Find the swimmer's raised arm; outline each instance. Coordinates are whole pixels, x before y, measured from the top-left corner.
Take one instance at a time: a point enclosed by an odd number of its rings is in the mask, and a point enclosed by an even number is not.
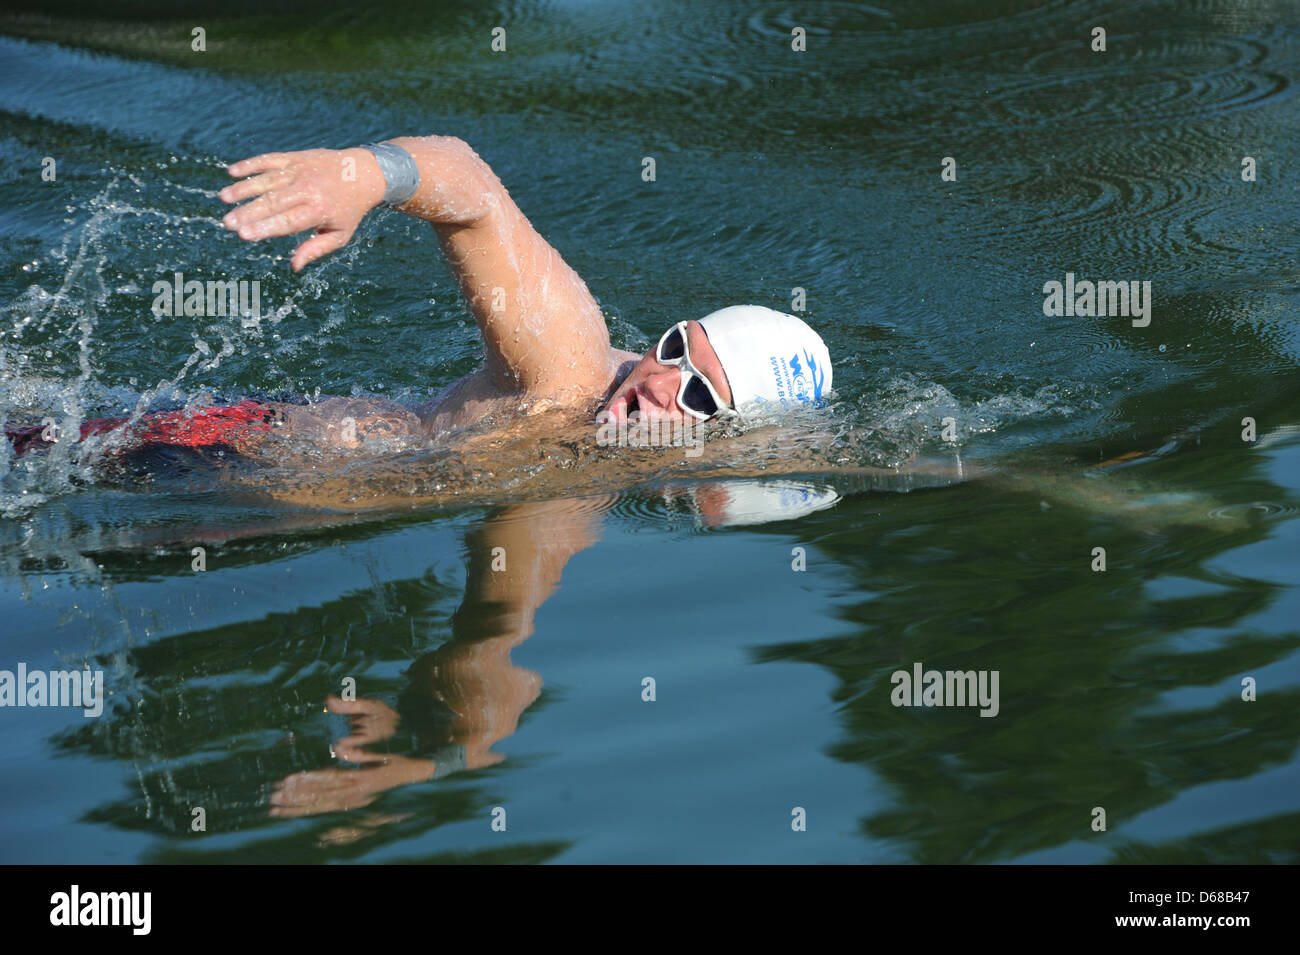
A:
[[[466,143],[454,137],[434,136],[390,139],[412,155],[420,172],[419,190],[398,209],[433,224],[442,249],[484,337],[488,357],[484,371],[497,391],[563,397],[566,390],[590,394],[592,381],[609,382],[611,355],[608,332],[599,308],[583,281],[526,219],[493,171]],[[230,203],[253,199],[226,215],[223,224],[249,241],[315,230],[293,253],[294,271],[347,244],[365,215],[384,200],[384,174],[373,153],[361,148],[264,154],[230,165],[231,176],[252,177],[222,190],[219,198]]]

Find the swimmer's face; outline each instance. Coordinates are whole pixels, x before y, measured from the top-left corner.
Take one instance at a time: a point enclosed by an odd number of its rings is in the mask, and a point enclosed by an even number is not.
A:
[[[679,366],[662,364],[656,360],[656,347],[652,346],[623,382],[619,384],[606,407],[614,421],[626,420],[633,411],[640,411],[642,417],[676,420],[691,417],[682,410],[677,400],[685,370]],[[730,403],[731,395],[726,376],[703,328],[696,320],[687,323],[687,345],[690,363],[706,377],[723,400]]]

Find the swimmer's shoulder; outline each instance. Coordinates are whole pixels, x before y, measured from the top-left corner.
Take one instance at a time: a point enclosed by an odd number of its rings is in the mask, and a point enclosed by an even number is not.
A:
[[[449,385],[431,400],[415,408],[427,433],[434,435],[473,426],[488,418],[507,418],[539,414],[559,408],[592,409],[607,398],[612,389],[629,374],[641,357],[636,353],[611,348],[606,377],[601,381],[575,382],[573,387],[561,392],[545,394],[523,394],[516,392],[502,392],[485,366]]]
[[[620,349],[611,349],[613,368],[613,374],[612,385],[616,386],[624,380],[641,360],[644,355],[637,353],[631,352]]]

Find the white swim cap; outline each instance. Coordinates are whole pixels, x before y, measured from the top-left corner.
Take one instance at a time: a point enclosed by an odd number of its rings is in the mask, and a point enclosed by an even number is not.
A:
[[[832,375],[829,352],[819,335],[800,318],[760,306],[730,306],[699,319],[721,364],[731,390],[733,407],[738,410],[758,402],[779,402],[783,404],[818,403],[831,391]]]
[[[797,519],[834,506],[841,498],[833,486],[801,480],[724,479],[708,481],[698,485],[677,485],[668,487],[664,492],[666,500],[685,498],[700,523],[708,527],[742,526]]]

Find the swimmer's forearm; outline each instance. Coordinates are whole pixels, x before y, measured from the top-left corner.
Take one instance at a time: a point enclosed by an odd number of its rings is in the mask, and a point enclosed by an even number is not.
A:
[[[415,161],[420,173],[419,188],[411,198],[396,208],[400,211],[437,225],[474,226],[483,223],[494,209],[513,205],[503,185],[485,161],[463,140],[449,136],[396,137],[388,141],[405,149]],[[373,167],[379,169],[371,156]]]

